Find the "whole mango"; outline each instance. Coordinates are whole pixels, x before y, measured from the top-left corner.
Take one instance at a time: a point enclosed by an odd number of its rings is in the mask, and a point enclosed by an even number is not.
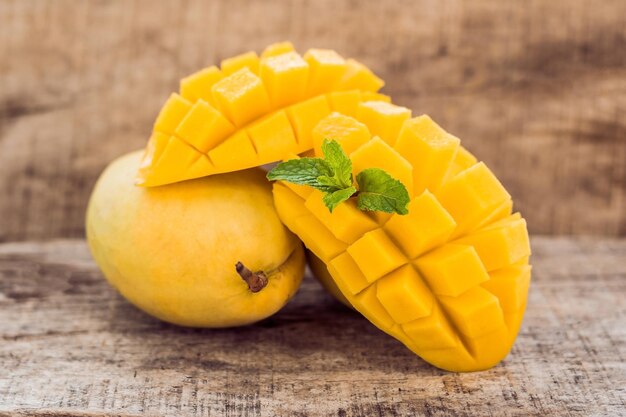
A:
[[[282,225],[274,209],[271,188],[262,170],[254,169],[219,175],[149,189],[135,186],[134,181],[142,156],[140,151],[116,159],[102,174],[95,187],[88,206],[86,224],[88,242],[94,258],[110,284],[135,306],[164,321],[180,325],[198,327],[229,327],[249,324],[265,318],[280,310],[297,291],[304,273],[305,258],[301,242]]]

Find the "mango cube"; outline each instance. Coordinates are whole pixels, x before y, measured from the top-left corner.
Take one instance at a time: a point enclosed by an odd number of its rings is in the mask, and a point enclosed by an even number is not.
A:
[[[265,48],[261,55],[262,59],[290,52],[295,50],[295,49],[292,43],[287,41],[283,41],[285,42],[280,42],[272,44]]]
[[[343,252],[328,263],[328,269],[331,275],[337,282],[340,287],[344,287],[353,295],[357,294],[370,284],[352,258],[347,252]]]
[[[404,155],[413,167],[413,177],[414,193],[419,194],[426,189],[437,191],[457,153],[460,143],[459,139],[449,134],[435,123],[430,117],[424,115],[419,117],[407,120],[403,124],[394,147],[400,154]]]
[[[346,243],[350,243],[356,240],[366,233],[378,227],[377,223],[373,220],[365,213],[357,208],[355,201],[347,201],[340,204],[331,213],[322,200],[323,196],[320,191],[314,190],[308,197],[305,203],[305,207],[323,223],[333,234],[338,239]]]
[[[401,324],[421,318],[429,316],[431,314],[434,298],[428,287],[424,283],[414,267],[410,265],[406,265],[381,278],[377,283],[377,296],[379,300],[395,322]]]
[[[192,109],[192,103],[186,99],[175,93],[172,93],[160,111],[154,124],[154,130],[171,135],[175,132],[176,128],[186,115]]]
[[[370,315],[370,321],[375,325],[381,329],[391,329],[395,324],[393,319],[385,309],[378,299],[377,296],[376,284],[372,284],[360,293],[354,297],[352,302],[355,308],[360,311],[367,311]]]
[[[512,266],[499,269],[489,273],[491,279],[481,284],[482,287],[497,297],[502,308],[505,313],[518,312],[525,304],[530,283],[531,271],[531,267],[527,265],[520,266]]]
[[[403,330],[411,340],[412,344],[417,348],[425,351],[432,350],[439,350],[454,347],[458,345],[458,338],[453,328],[442,313],[441,309],[436,303],[433,304],[432,313],[425,317],[401,325]]]
[[[312,215],[298,217],[294,219],[293,224],[294,229],[305,245],[309,249],[320,259],[327,263],[346,249],[346,244],[336,239],[328,229],[316,218]]]
[[[312,131],[313,145],[316,157],[322,157],[321,145],[325,139],[332,139],[337,141],[341,146],[344,152],[349,155],[356,149],[370,140],[371,136],[367,127],[363,124],[350,117],[345,116],[339,113],[333,112],[327,117],[321,120]]]
[[[298,101],[305,97],[309,73],[309,67],[306,61],[304,61],[300,55],[295,52],[289,52],[283,54],[267,58],[262,60],[260,68],[260,76],[268,91],[271,103],[274,108],[283,107]]]
[[[378,136],[391,146],[394,146],[403,123],[411,117],[411,111],[406,108],[381,101],[369,101],[359,103],[357,111],[357,119],[362,121],[366,124],[373,135]]]
[[[479,231],[456,241],[456,242],[471,245],[475,248],[481,260],[487,271],[491,271],[508,266],[530,255],[530,246],[526,223],[524,219],[514,220],[503,226],[493,228],[483,231]]]
[[[247,128],[248,133],[258,155],[265,160],[277,160],[284,156],[284,152],[296,152],[297,148],[296,138],[289,120],[284,111],[279,111],[271,114],[255,122]]]
[[[312,130],[322,119],[330,114],[330,109],[327,101],[324,96],[319,96],[291,106],[286,111],[298,139],[299,147],[299,152],[313,148]]]
[[[202,155],[192,147],[188,145],[183,141],[175,136],[171,136],[162,152],[162,155],[156,163],[156,165],[161,171],[165,172],[170,171],[185,170],[192,165],[193,162]]]
[[[211,66],[182,79],[180,82],[180,95],[189,101],[194,102],[201,99],[214,105],[211,88],[214,84],[222,79],[224,75],[217,67]]]
[[[417,259],[415,262],[419,270],[435,294],[455,297],[474,287],[488,280],[489,276],[475,250],[471,245],[447,244],[438,248]]]
[[[441,203],[457,222],[459,233],[479,223],[487,215],[505,201],[510,199],[510,195],[484,163],[480,162],[463,171],[444,184],[436,194]]]
[[[309,65],[310,69],[310,76],[308,86],[308,95],[317,95],[329,91],[342,77],[346,70],[346,63],[344,59],[333,50],[323,49],[311,49],[304,54],[304,58]]]
[[[424,191],[420,196],[416,197],[408,204],[408,215],[393,214],[385,224],[384,229],[397,244],[408,258],[412,259],[432,248],[445,243],[456,228],[455,221],[430,192]]]
[[[262,82],[260,78],[253,74],[248,68],[244,68],[215,83],[212,88],[212,95],[219,108],[237,128],[269,112],[270,108],[269,98]]]
[[[346,69],[341,80],[339,82],[342,88],[347,90],[354,89],[365,91],[377,91],[384,86],[384,81],[375,75],[365,66],[359,62],[353,59],[346,59]]]
[[[443,181],[444,183],[451,179],[461,172],[469,168],[474,165],[478,162],[475,156],[471,154],[468,150],[461,146],[460,146],[454,158],[452,163],[449,168],[448,172],[447,172]]]
[[[504,326],[504,316],[497,297],[480,287],[474,287],[458,297],[441,297],[441,302],[452,319],[461,332],[469,337],[476,338],[489,333],[495,331]]]
[[[259,58],[255,52],[251,51],[246,53],[242,54],[226,59],[222,61],[220,66],[222,71],[225,76],[232,74],[242,69],[242,68],[246,68],[255,74],[259,74]]]
[[[193,106],[175,130],[175,134],[189,144],[203,153],[207,152],[218,144],[235,131],[234,127],[223,115],[210,105],[200,98]]]
[[[348,91],[341,91],[328,93],[326,96],[330,106],[333,112],[337,112],[345,116],[356,116],[356,114],[359,102],[362,101],[362,94],[357,90],[352,90]],[[355,120],[355,122],[361,123],[359,122]]]
[[[355,176],[366,168],[379,168],[384,170],[393,177],[403,183],[411,197],[413,194],[413,181],[412,166],[396,151],[390,146],[378,137],[375,137],[362,145],[350,154],[353,166],[353,172]]]
[[[252,167],[257,159],[257,155],[255,149],[250,140],[249,136],[245,130],[239,130],[209,152],[208,155],[211,160],[216,166],[225,168],[225,173],[235,169],[236,164],[247,165]]]
[[[279,216],[282,217],[295,218],[308,215],[311,213],[301,204],[301,198],[286,186],[282,184],[277,184],[277,186],[273,187],[273,194],[274,198],[277,203],[276,206]]]
[[[405,257],[384,232],[382,229],[377,229],[367,233],[347,248],[348,253],[355,261],[369,282],[373,282],[380,278],[384,275],[401,266],[407,262]]]

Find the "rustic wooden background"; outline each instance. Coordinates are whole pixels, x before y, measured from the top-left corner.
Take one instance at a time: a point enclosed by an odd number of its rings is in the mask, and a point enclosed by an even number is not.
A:
[[[271,42],[290,38],[301,50],[311,47],[329,47],[365,62],[388,81],[384,91],[417,113],[428,113],[465,141],[466,146],[487,162],[513,194],[533,233],[626,236],[626,2],[622,0],[500,1],[496,0],[388,1],[371,0],[353,1],[322,0],[266,1],[223,0],[207,1],[165,0],[106,1],[0,0],[0,241],[82,236],[84,211],[91,187],[104,166],[118,155],[144,145],[157,110],[182,76],[232,55],[251,49],[259,51]]]
[[[626,239],[538,237],[532,240],[534,251],[534,275],[525,322],[511,354],[498,366],[485,372],[456,374],[435,369],[324,292],[312,278],[307,278],[294,300],[272,318],[245,328],[211,330],[187,329],[166,324],[147,316],[123,300],[101,277],[82,240],[66,240],[43,243],[0,243],[0,365],[0,417],[30,416],[39,417],[171,416],[175,417],[244,416],[328,416],[379,417],[418,416],[617,417],[626,415],[626,262]]]

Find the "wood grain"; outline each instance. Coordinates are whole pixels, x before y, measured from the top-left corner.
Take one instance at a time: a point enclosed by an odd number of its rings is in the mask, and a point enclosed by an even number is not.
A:
[[[626,405],[626,240],[547,238],[534,238],[534,273],[527,314],[519,337],[508,359],[492,370],[470,374],[451,374],[433,368],[359,316],[327,296],[310,276],[292,302],[274,317],[250,327],[220,330],[203,330],[175,327],[152,319],[125,302],[105,282],[90,259],[84,241],[69,240],[40,243],[0,244],[0,416],[97,416],[108,415],[221,416],[238,415],[273,416],[373,416],[422,415],[575,416],[624,415]]]
[[[0,241],[83,235],[83,215],[90,190],[103,166],[118,155],[144,145],[157,110],[183,75],[248,49],[260,50],[270,42],[290,38],[301,50],[312,46],[336,48],[343,54],[361,59],[387,80],[386,92],[418,114],[428,113],[463,140],[468,147],[488,163],[512,193],[528,221],[532,233],[626,235],[626,14],[626,3],[622,0],[587,1],[583,0],[504,2],[489,0],[351,1],[317,0],[269,1],[221,0],[105,1],[1,0],[0,9]]]

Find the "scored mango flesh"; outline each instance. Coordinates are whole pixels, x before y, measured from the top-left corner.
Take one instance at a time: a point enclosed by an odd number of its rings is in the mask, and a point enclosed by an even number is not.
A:
[[[411,350],[433,365],[451,371],[472,371],[490,368],[504,358],[511,348],[521,325],[530,281],[530,245],[525,221],[519,213],[512,214],[511,197],[487,166],[462,147],[459,140],[445,131],[427,116],[413,118],[406,109],[381,102],[366,102],[358,104],[356,118],[334,113],[322,120],[314,129],[313,136],[317,156],[322,138],[336,139],[352,160],[354,176],[365,168],[380,167],[405,184],[411,198],[407,215],[360,211],[352,199],[340,204],[331,213],[322,201],[322,193],[309,187],[277,181],[273,188],[275,204],[281,219],[327,267],[335,283],[347,300],[376,326],[401,341]]]
[[[292,153],[298,154],[310,150],[313,146],[311,131],[318,122],[335,110],[353,116],[360,101],[388,101],[388,97],[375,93],[385,84],[367,68],[353,59],[344,59],[333,50],[311,49],[301,57],[288,42],[269,46],[260,57],[253,51],[222,61],[220,69],[213,65],[181,80],[179,93],[173,93],[163,106],[155,122],[137,178],[137,185],[156,186],[209,175],[240,170],[277,161]]]

